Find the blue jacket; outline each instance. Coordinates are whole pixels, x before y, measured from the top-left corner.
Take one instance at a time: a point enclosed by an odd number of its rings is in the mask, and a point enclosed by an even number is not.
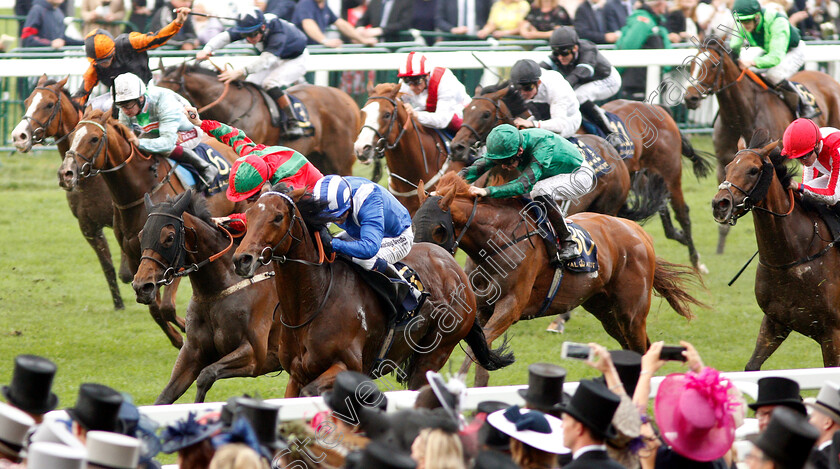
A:
[[[335,238],[331,242],[332,249],[338,252],[359,259],[369,259],[375,256],[380,249],[383,238],[392,238],[398,236],[411,226],[411,218],[407,209],[391,194],[383,187],[364,178],[348,176],[344,178],[351,185],[352,212],[343,224],[337,224],[355,241],[347,241]]]

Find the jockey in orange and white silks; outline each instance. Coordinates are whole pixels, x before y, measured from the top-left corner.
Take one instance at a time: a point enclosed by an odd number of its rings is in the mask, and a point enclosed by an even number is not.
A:
[[[401,66],[398,75],[402,80],[400,91],[407,111],[416,118],[418,122],[424,126],[456,132],[461,126],[464,108],[471,100],[463,85],[448,68],[440,67],[431,67],[423,54],[412,52],[407,57],[405,64]]]
[[[791,180],[790,188],[799,191],[804,197],[815,200],[830,206],[840,201],[840,186],[837,181],[840,176],[840,130],[832,127],[819,127],[812,121],[801,117],[789,125],[784,134],[782,154],[791,159],[795,159],[803,165],[803,179],[801,184]]]

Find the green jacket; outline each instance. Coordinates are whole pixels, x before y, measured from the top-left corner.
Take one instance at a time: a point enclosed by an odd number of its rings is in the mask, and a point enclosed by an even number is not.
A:
[[[627,19],[625,26],[621,30],[621,36],[615,45],[617,49],[625,50],[636,49],[641,49],[650,36],[654,34],[661,36],[665,48],[671,48],[672,46],[668,36],[668,31],[664,24],[664,18],[655,16],[647,7],[642,7],[634,11]]]
[[[561,174],[566,174],[576,171],[581,165],[584,159],[577,146],[553,132],[537,128],[521,130],[523,138],[523,146],[524,150],[522,156],[525,166],[519,178],[500,186],[493,186],[485,188],[489,197],[504,198],[526,194],[530,193],[537,181]],[[472,182],[496,165],[495,161],[482,157],[469,167],[464,169],[461,174],[468,182]]]
[[[797,28],[793,27],[786,16],[771,10],[763,9],[761,15],[761,19],[755,30],[750,34],[738,23],[739,34],[733,34],[730,40],[730,47],[735,53],[739,53],[746,37],[750,46],[761,47],[766,53],[755,59],[756,68],[764,69],[773,67],[779,64],[788,51],[798,46],[800,41],[800,35]]]

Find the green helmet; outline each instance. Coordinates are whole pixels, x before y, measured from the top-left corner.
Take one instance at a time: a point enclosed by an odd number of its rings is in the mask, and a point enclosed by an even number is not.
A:
[[[736,20],[741,21],[747,21],[755,19],[761,12],[761,7],[758,0],[735,0],[732,11]]]
[[[510,124],[503,124],[494,128],[489,134],[486,140],[486,145],[487,149],[486,158],[492,160],[504,160],[516,156],[522,143],[522,137],[520,131]]]

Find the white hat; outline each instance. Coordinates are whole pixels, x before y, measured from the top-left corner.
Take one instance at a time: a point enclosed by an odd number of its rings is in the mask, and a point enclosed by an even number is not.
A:
[[[112,468],[121,469],[134,469],[138,466],[140,452],[141,442],[136,438],[116,433],[100,431],[89,431],[86,436],[86,445],[88,453],[88,459],[89,463]]]
[[[78,438],[72,434],[65,423],[57,420],[42,423],[36,430],[31,437],[31,443],[40,442],[49,442],[56,443],[80,449],[85,449],[85,447]]]
[[[86,469],[86,451],[83,449],[70,447],[56,443],[46,442],[38,442],[32,444],[28,447],[27,460],[26,465],[27,469]]]
[[[820,390],[818,395],[815,400],[809,399],[805,401],[805,405],[819,411],[838,423],[840,423],[840,386],[832,382],[826,382]]]
[[[114,78],[114,86],[115,90],[114,103],[119,103],[136,99],[138,99],[146,93],[146,88],[141,78],[134,74],[130,73],[124,73]]]
[[[0,442],[17,446],[24,446],[26,434],[35,423],[34,419],[29,415],[21,410],[6,404],[0,402]]]
[[[516,408],[517,412],[513,412],[514,407],[506,409],[493,412],[487,416],[487,422],[496,429],[523,443],[543,451],[555,454],[566,454],[572,451],[563,445],[563,435],[562,420],[533,409]],[[547,421],[550,431],[546,433],[529,429],[517,430],[517,424],[506,416],[508,412],[517,417],[523,417],[529,413],[536,412]],[[534,420],[542,420],[540,417]]]

